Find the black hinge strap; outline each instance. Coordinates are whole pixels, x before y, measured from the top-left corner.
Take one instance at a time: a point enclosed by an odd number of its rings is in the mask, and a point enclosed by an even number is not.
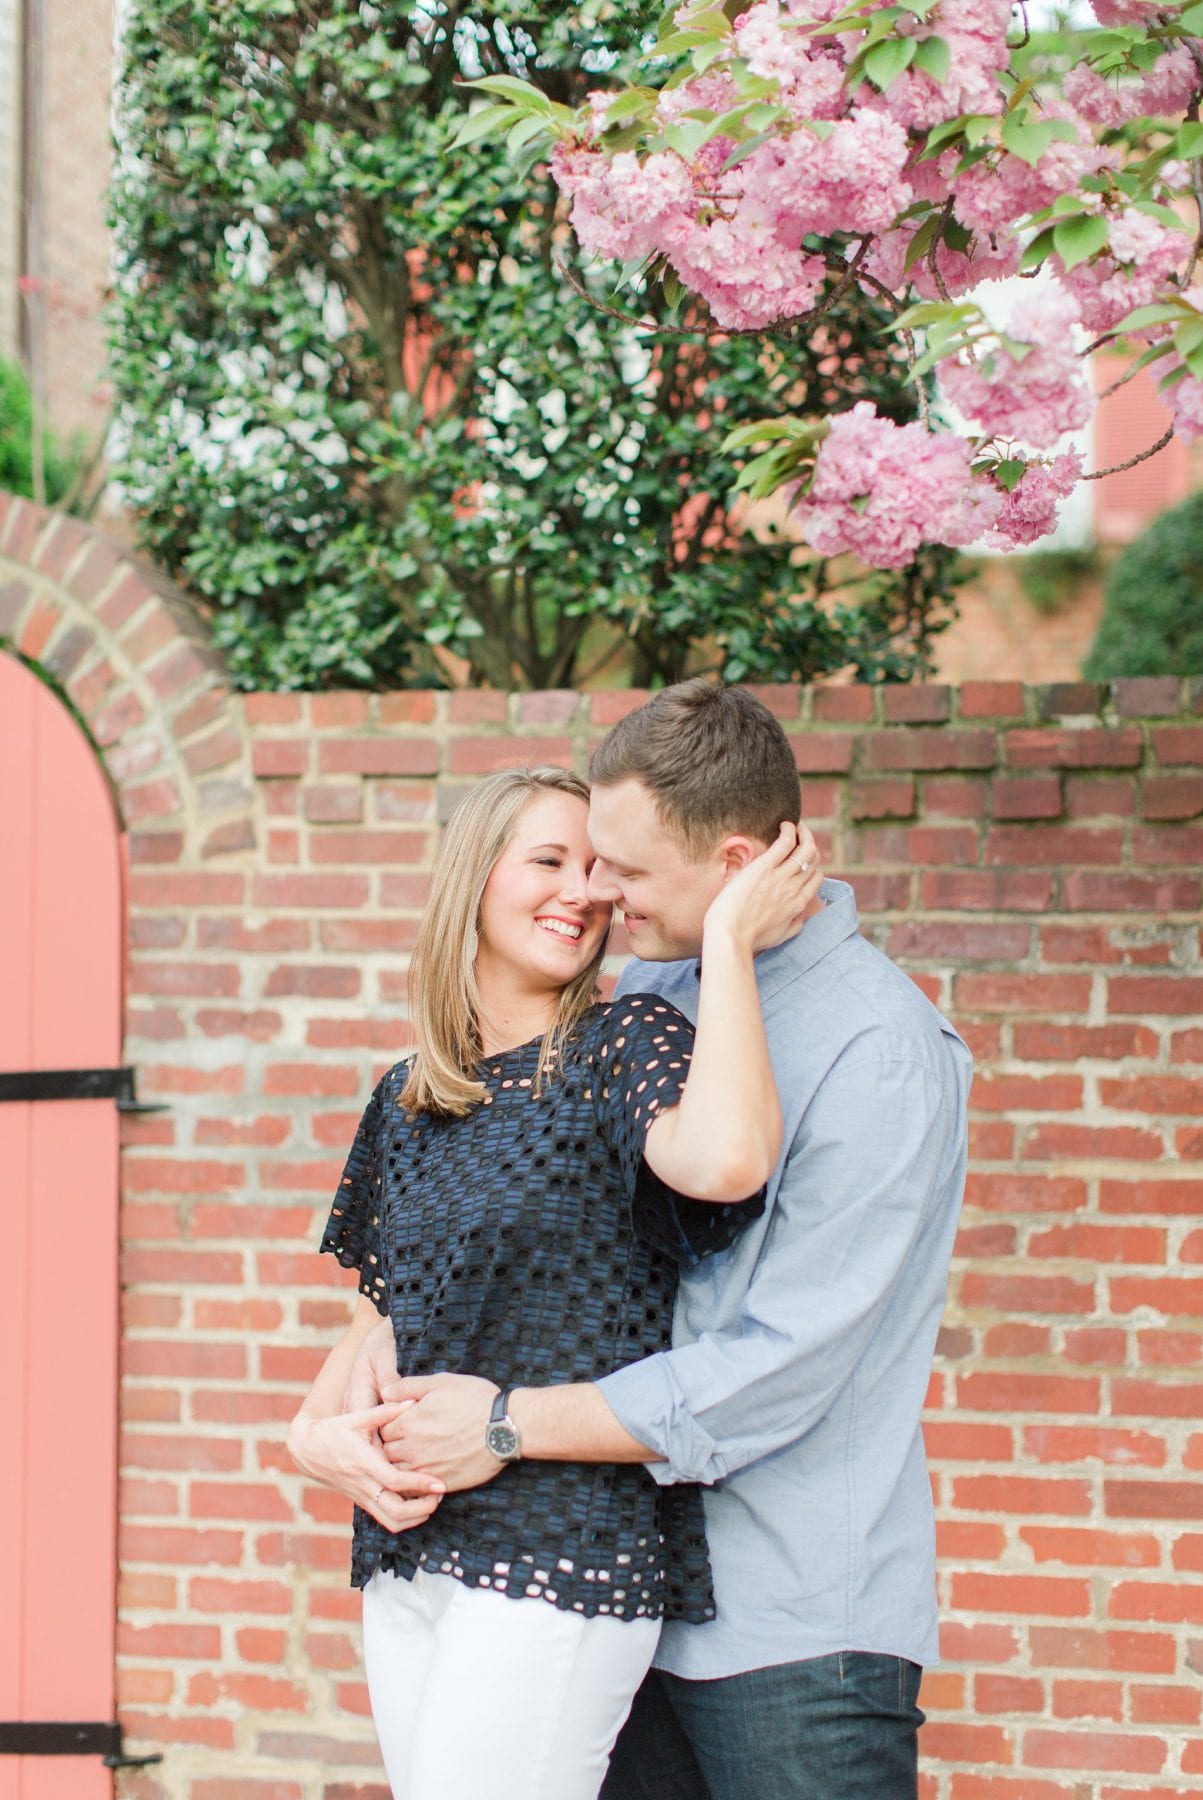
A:
[[[108,1768],[143,1766],[161,1761],[163,1754],[129,1755],[124,1751],[122,1728],[118,1721],[79,1723],[28,1721],[0,1722],[0,1755],[31,1756],[100,1755]]]
[[[165,1110],[161,1105],[137,1102],[135,1091],[135,1072],[131,1066],[124,1067],[0,1072],[0,1101],[24,1102],[84,1099],[114,1099],[120,1112],[141,1113]]]

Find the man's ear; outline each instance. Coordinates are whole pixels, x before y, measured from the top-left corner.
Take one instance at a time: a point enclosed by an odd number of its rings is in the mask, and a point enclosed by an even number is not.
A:
[[[716,849],[715,854],[722,866],[724,880],[729,879],[765,850],[766,846],[747,836],[733,834],[722,839]]]

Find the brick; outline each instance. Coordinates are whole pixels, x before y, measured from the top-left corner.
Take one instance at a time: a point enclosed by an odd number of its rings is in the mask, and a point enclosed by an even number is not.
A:
[[[1138,1331],[1136,1335],[1137,1348],[1140,1362],[1147,1365],[1191,1369],[1203,1362],[1203,1339],[1198,1330],[1170,1330],[1159,1329]]]
[[[1012,961],[1024,958],[1030,949],[1030,928],[1025,924],[980,923],[946,919],[903,920],[890,931],[887,948],[891,958],[913,958],[937,960]]]
[[[985,816],[987,793],[983,784],[970,778],[929,776],[922,781],[922,808],[925,817],[981,818]]]
[[[1075,911],[1157,914],[1178,912],[1195,913],[1199,911],[1203,883],[1197,876],[1068,870],[1063,877],[1063,903],[1066,910]]]
[[[951,717],[951,689],[946,686],[930,684],[886,684],[883,689],[884,715],[887,722],[906,724],[942,724]]]
[[[289,1521],[292,1517],[292,1509],[278,1488],[264,1483],[192,1481],[189,1491],[189,1513],[195,1518],[217,1518],[244,1521]]]
[[[1136,811],[1136,795],[1132,776],[1110,777],[1095,774],[1071,775],[1066,778],[1066,810],[1071,820],[1107,817],[1130,818]]]
[[[865,769],[881,772],[903,770],[929,771],[985,769],[993,768],[997,760],[997,744],[994,732],[984,729],[926,731],[921,728],[866,732],[862,743]]]
[[[1122,863],[1124,854],[1123,833],[1118,827],[1096,828],[1032,825],[997,825],[987,833],[984,850],[985,863],[996,865],[1033,865],[1075,870],[1082,865],[1109,865]]]
[[[1026,1763],[1036,1767],[1054,1767],[1078,1770],[1089,1769],[1138,1773],[1157,1773],[1165,1767],[1169,1746],[1159,1737],[1094,1731],[1084,1732],[1065,1732],[1033,1728],[1025,1734],[1024,1751]]]
[[[983,1333],[982,1348],[985,1356],[994,1359],[1046,1357],[1052,1351],[1052,1334],[1050,1326],[1034,1324],[1030,1321],[1008,1319],[990,1327]]]
[[[1064,1062],[1092,1059],[1110,1063],[1129,1057],[1149,1059],[1157,1057],[1160,1051],[1160,1040],[1157,1033],[1144,1027],[1114,1023],[1098,1026],[1072,1026],[1025,1020],[1016,1023],[1013,1033],[1014,1055],[1021,1060],[1048,1060]]]
[[[1192,1420],[1203,1420],[1203,1383],[1187,1383],[1116,1376],[1112,1382],[1112,1413],[1118,1416],[1181,1418]]]
[[[1056,775],[1017,778],[997,776],[991,787],[993,817],[1002,820],[1055,819],[1060,817],[1063,805],[1060,780]]]
[[[844,733],[826,733],[811,731],[801,731],[788,734],[796,766],[801,774],[806,775],[847,773],[851,768],[857,740],[854,736]]]
[[[940,1652],[945,1660],[966,1662],[976,1667],[990,1663],[1007,1663],[1019,1653],[1019,1641],[1016,1631],[1011,1627],[990,1622],[945,1618],[940,1622]]]
[[[261,1627],[244,1627],[235,1632],[235,1644],[239,1655],[244,1661],[270,1663],[278,1666],[285,1661],[288,1642],[287,1634],[280,1630]]]
[[[1112,1158],[1122,1160],[1158,1160],[1165,1153],[1160,1133],[1136,1126],[1095,1126],[1047,1121],[1035,1125],[1024,1140],[1023,1157],[1036,1160],[1067,1158]]]
[[[907,819],[914,815],[916,803],[914,778],[891,780],[870,780],[851,783],[849,798],[850,816],[855,820],[891,818]]]
[[[1203,1029],[1195,1029],[1173,1033],[1171,1037],[1171,1060],[1176,1063],[1182,1062],[1194,1064],[1203,1064]]]
[[[992,1461],[1011,1462],[1014,1452],[1013,1432],[1009,1425],[983,1423],[953,1419],[934,1418],[923,1421],[923,1435],[929,1458],[938,1461],[963,1462]]]
[[[192,1610],[201,1613],[271,1614],[288,1615],[292,1606],[292,1590],[286,1583],[273,1581],[206,1576],[194,1576],[189,1583],[189,1604]]]
[[[1037,1563],[1056,1562],[1072,1566],[1113,1568],[1132,1567],[1158,1567],[1161,1557],[1161,1547],[1156,1537],[1150,1534],[1118,1533],[1086,1528],[1023,1525],[1019,1529],[1019,1536],[1030,1548]]]
[[[1052,1714],[1057,1719],[1095,1718],[1119,1722],[1124,1717],[1124,1686],[1119,1682],[1079,1680],[1054,1681],[1052,1692]]]
[[[1044,1076],[983,1073],[975,1079],[971,1095],[971,1107],[977,1110],[998,1111],[1078,1111],[1082,1098],[1082,1082],[1080,1077],[1060,1074]]]
[[[976,1723],[936,1719],[928,1719],[923,1734],[924,1755],[939,1761],[967,1761],[976,1764],[990,1763],[1009,1764],[1014,1761],[1014,1739],[1004,1727]]]
[[[960,718],[1022,718],[1027,710],[1024,686],[1018,682],[988,681],[968,681],[961,684],[958,695],[958,709]]]
[[[1037,711],[1042,718],[1087,716],[1097,714],[1103,702],[1104,691],[1101,685],[1082,681],[1066,681],[1040,685],[1035,688]]]
[[[1112,684],[1112,695],[1117,713],[1122,717],[1145,718],[1171,716],[1180,710],[1182,703],[1181,682],[1177,676],[1145,676],[1116,679]]]
[[[1131,1671],[1152,1674],[1173,1672],[1177,1666],[1177,1644],[1169,1634],[1033,1624],[1029,1629],[1030,1653],[1035,1666],[1043,1668],[1065,1667]]]
[[[1203,774],[1146,775],[1142,790],[1142,812],[1146,819],[1156,821],[1189,820],[1203,814]]]
[[[1052,1013],[1084,1013],[1089,1005],[1091,992],[1091,977],[1055,974],[998,972],[994,973],[964,973],[955,977],[954,990],[957,1007],[968,1012],[990,1011]]]
[[[1148,1112],[1162,1115],[1203,1114],[1203,1085],[1190,1077],[1154,1074],[1099,1080],[1099,1088],[1102,1105],[1124,1111]]]
[[[135,1625],[126,1621],[117,1621],[117,1649],[119,1654],[189,1660],[211,1660],[221,1655],[221,1633],[217,1626],[197,1624],[171,1624]]]
[[[1120,1315],[1143,1309],[1149,1309],[1170,1317],[1203,1318],[1203,1279],[1184,1279],[1171,1276],[1150,1277],[1129,1275],[1111,1277],[1109,1284],[1111,1311]]]
[[[1176,1538],[1173,1544],[1171,1559],[1175,1570],[1196,1573],[1203,1572],[1203,1535],[1195,1533],[1184,1533]]]
[[[980,1672],[974,1678],[974,1702],[976,1711],[987,1713],[1043,1713],[1045,1702],[1044,1682],[1036,1678],[990,1672]]]
[[[452,737],[448,745],[447,768],[454,775],[481,775],[517,765],[547,765],[571,766],[573,746],[569,737],[541,737],[499,736],[495,737]],[[430,767],[413,771],[426,774],[435,772]],[[453,703],[462,696],[451,695]],[[399,772],[391,769],[383,772],[394,773]]]
[[[401,736],[375,738],[335,739],[320,743],[318,747],[318,769],[321,774],[354,774],[373,777],[430,776],[439,773],[441,748],[439,739]],[[555,760],[551,753],[541,758],[535,746],[542,743],[566,744],[567,740],[534,739],[518,740],[483,739],[458,742],[479,742],[487,747],[502,742],[523,742],[533,747],[528,755],[520,753],[518,760]]]
[[[328,784],[320,786],[306,786],[302,792],[302,804],[304,815],[311,823],[358,823],[363,817],[363,790],[361,784]]]
[[[952,1484],[953,1505],[958,1509],[991,1513],[1088,1517],[1092,1511],[1093,1499],[1089,1482],[1083,1479],[1059,1479],[1036,1476],[980,1474],[956,1477]]]
[[[205,1035],[211,1037],[233,1036],[258,1041],[268,1041],[280,1032],[283,1022],[282,1017],[278,1012],[262,1009],[207,1008],[197,1010],[195,1017],[196,1026]]]
[[[1163,764],[1191,764],[1203,766],[1203,726],[1169,726],[1153,728],[1151,734],[1152,744],[1158,760]]]
[[[369,879],[365,874],[299,873],[284,874],[256,874],[252,880],[251,903],[257,907],[276,908],[324,908],[357,909],[366,903],[369,893]]]
[[[1112,1518],[1203,1520],[1203,1485],[1197,1482],[1178,1482],[1128,1479],[1105,1481],[1103,1485],[1103,1509],[1106,1516]]]
[[[1203,825],[1180,823],[1157,825],[1142,825],[1134,828],[1131,841],[1132,858],[1138,865],[1154,869],[1166,869],[1183,865],[1190,869],[1197,869],[1203,862]]]
[[[1000,1613],[1005,1616],[1089,1617],[1091,1608],[1089,1580],[1083,1579],[1012,1573],[953,1570],[950,1584],[952,1604],[959,1609]]]
[[[369,830],[313,829],[309,835],[309,849],[311,860],[316,864],[346,864],[367,863],[374,866],[421,862],[426,854],[427,842],[424,832],[397,830]]]
[[[1100,1394],[1100,1382],[1093,1377],[992,1370],[960,1374],[957,1379],[957,1405],[971,1411],[1044,1412],[1097,1414]]]
[[[1197,1213],[1203,1200],[1203,1190],[1198,1179],[1176,1179],[1127,1181],[1104,1179],[1099,1184],[1099,1209],[1105,1213],[1138,1214],[1149,1212],[1172,1215]]]
[[[921,871],[919,879],[920,903],[924,909],[944,910],[1044,912],[1051,905],[1054,882],[1052,875],[1030,870],[971,870],[955,871],[940,869]]]
[[[1160,1264],[1165,1262],[1167,1240],[1165,1231],[1155,1227],[1121,1227],[1077,1221],[1032,1233],[1027,1242],[1027,1256],[1032,1257],[1063,1258],[1102,1264]],[[1115,1307],[1115,1285],[1113,1281],[1111,1291],[1114,1310],[1127,1311],[1130,1307]]]
[[[1007,758],[1013,768],[1046,767],[1072,769],[1101,767],[1120,768],[1138,768],[1143,758],[1143,744],[1140,731],[1136,729],[1087,728],[1063,730],[1049,729],[1019,730],[1010,732],[1006,739]]]
[[[1107,980],[1107,1005],[1109,1013],[1148,1015],[1198,1015],[1203,1012],[1203,977],[1140,974],[1136,975],[1110,975]]]
[[[263,995],[266,1000],[291,995],[330,999],[350,999],[359,994],[362,982],[361,972],[356,968],[325,963],[303,965],[281,965],[269,970],[264,983]]]
[[[870,723],[874,716],[875,689],[866,685],[817,686],[813,695],[813,711],[815,719],[821,723],[853,725]]]
[[[1203,1717],[1203,1702],[1197,1689],[1163,1684],[1148,1686],[1132,1683],[1129,1690],[1132,1723],[1198,1725]]]
[[[1096,1305],[1095,1283],[1091,1280],[1076,1280],[1068,1276],[1019,1273],[992,1272],[984,1269],[969,1269],[962,1278],[960,1291],[962,1304],[967,1307],[995,1308],[1010,1312],[1029,1312],[1059,1316],[1093,1313]]]
[[[950,1800],[1080,1800],[1079,1790],[1056,1782],[1037,1780],[1027,1773],[1015,1778],[991,1774],[982,1774],[958,1770],[951,1774]]]
[[[309,766],[310,745],[306,739],[289,740],[261,739],[253,744],[251,755],[252,772],[256,779],[298,778],[307,773]]]

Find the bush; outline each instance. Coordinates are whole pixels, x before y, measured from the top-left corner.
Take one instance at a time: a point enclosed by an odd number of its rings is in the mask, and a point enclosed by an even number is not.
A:
[[[28,381],[20,367],[0,357],[0,490],[33,499],[33,407]],[[62,500],[71,488],[78,470],[78,458],[64,457],[48,435],[44,444],[44,473],[46,502],[53,505]]]
[[[659,283],[612,293],[613,274],[581,260],[547,173],[516,173],[503,148],[448,150],[473,96],[464,75],[532,74],[557,101],[577,102],[659,16],[660,1],[497,0],[475,8],[337,0],[321,7],[236,0],[133,0],[126,11],[114,204],[117,270],[111,357],[127,451],[119,476],[140,518],[141,544],[202,601],[236,683],[249,687],[388,686],[469,678],[501,687],[553,687],[626,677],[641,685],[720,665],[732,679],[799,680],[850,667],[870,679],[924,672],[932,636],[948,619],[951,554],[939,551],[888,577],[846,569],[726,527],[732,464],[718,448],[733,425],[806,405],[831,412],[865,396],[899,419],[915,411],[877,308],[853,296],[811,339],[716,336],[696,302],[671,315]],[[639,334],[614,310],[657,319],[664,332]]]
[[[1203,493],[1198,493],[1158,516],[1147,529],[1122,552],[1107,577],[1101,625],[1084,667],[1084,674],[1094,681],[1148,675],[1190,675],[1203,673]]]

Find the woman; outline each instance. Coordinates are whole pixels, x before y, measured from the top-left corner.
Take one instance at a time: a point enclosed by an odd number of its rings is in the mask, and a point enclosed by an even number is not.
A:
[[[601,1004],[595,997],[611,912],[588,897],[587,788],[563,770],[510,771],[480,783],[449,824],[410,973],[416,1054],[383,1076],[360,1124],[321,1247],[360,1271],[361,1298],[351,1327],[325,1364],[289,1435],[294,1461],[317,1474],[337,1444],[356,1509],[352,1580],[364,1589],[365,1659],[375,1719],[393,1792],[402,1800],[589,1800],[598,1792],[611,1746],[653,1653],[662,1616],[701,1620],[714,1616],[698,1490],[658,1487],[642,1467],[506,1461],[505,1431],[496,1438],[499,1479],[480,1489],[414,1501],[372,1440],[395,1406],[341,1415],[343,1389],[358,1346],[381,1312],[391,1317],[401,1371],[478,1370],[511,1385],[591,1379],[667,1345],[679,1260],[727,1243],[739,1223],[737,1202],[763,1188],[779,1153],[781,1126],[751,965],[755,947],[784,937],[815,891],[818,855],[788,824],[776,845],[728,881],[707,914],[697,1038],[685,1017],[654,995]]]

